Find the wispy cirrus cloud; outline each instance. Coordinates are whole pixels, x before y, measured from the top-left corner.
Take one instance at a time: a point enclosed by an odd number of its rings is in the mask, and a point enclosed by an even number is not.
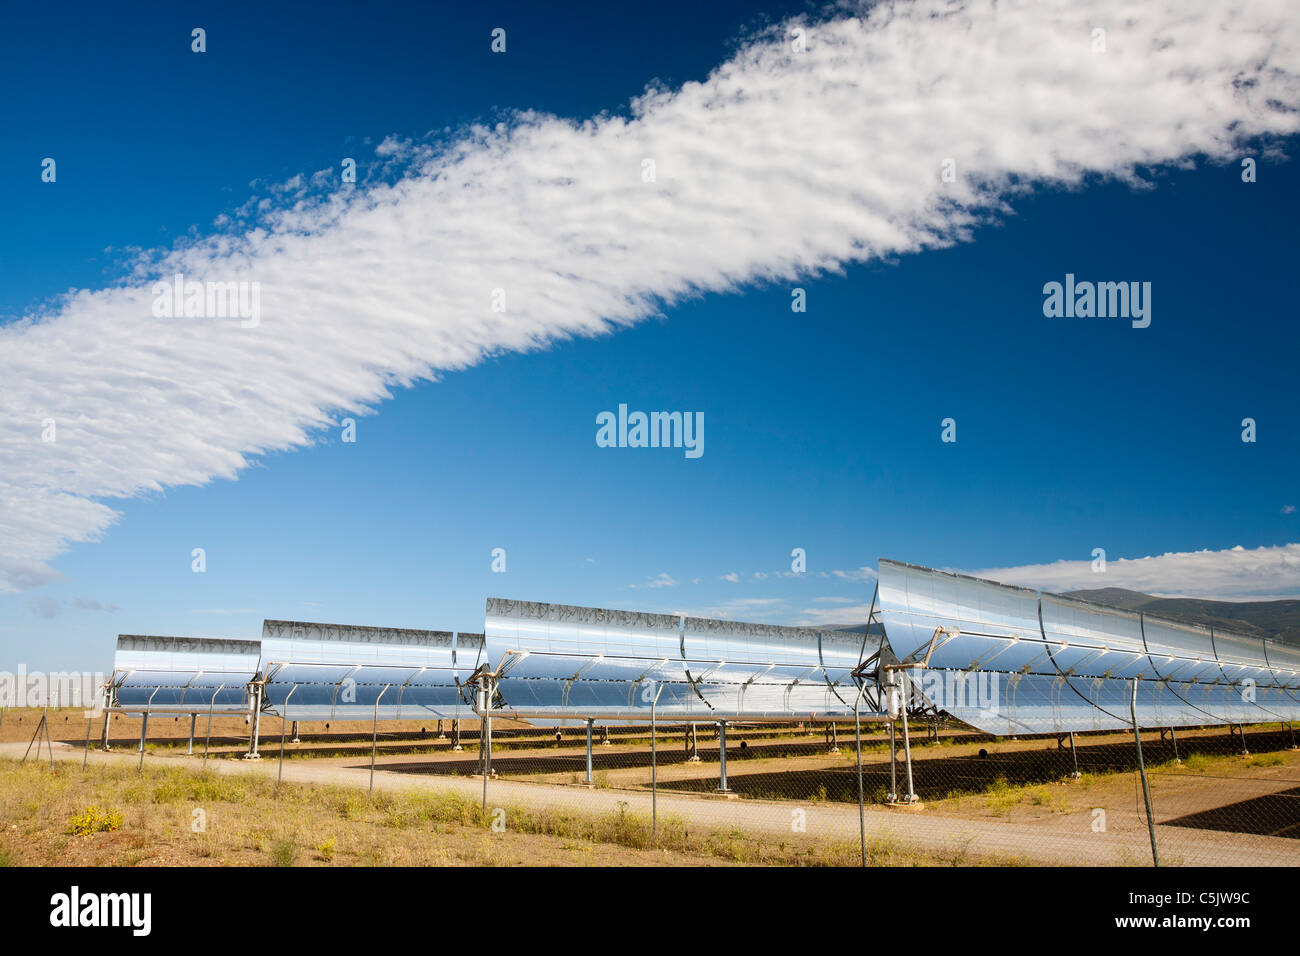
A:
[[[866,625],[871,609],[870,602],[856,604],[848,604],[831,607],[811,607],[792,612],[792,620],[796,625],[833,629],[848,627],[861,627]]]
[[[643,587],[649,589],[673,588],[678,586],[679,582],[666,572],[663,572],[651,578],[647,578],[645,583],[640,585],[631,583],[628,587],[633,588]]]
[[[1115,0],[922,2],[833,7],[820,21],[806,20],[807,50],[795,52],[785,23],[747,42],[704,81],[647,93],[624,115],[573,122],[529,112],[428,148],[388,143],[377,158],[388,168],[385,182],[328,193],[320,176],[299,180],[250,203],[257,220],[233,219],[208,238],[152,254],[117,288],[78,291],[0,332],[0,591],[39,585],[54,576],[48,563],[73,542],[94,540],[116,519],[110,500],[237,475],[255,455],[308,445],[323,426],[389,398],[394,390],[506,351],[540,349],[564,337],[608,333],[694,294],[731,291],[748,282],[786,280],[971,239],[973,226],[1006,210],[1006,200],[1041,184],[1079,184],[1093,174],[1135,179],[1135,170],[1203,155],[1226,161],[1244,139],[1297,131],[1300,22],[1286,0],[1216,3]],[[260,323],[154,317],[153,280],[179,273],[197,281],[261,283]],[[1092,31],[1106,29],[1106,53],[1092,52]],[[946,159],[956,161],[956,181],[941,181]],[[57,440],[41,441],[46,421],[57,425]],[[656,177],[645,182],[645,160],[654,160]]]
[[[821,576],[838,578],[842,580],[861,582],[874,581],[877,576],[876,568],[864,566],[856,569],[839,569],[826,572],[821,572]]]
[[[687,616],[764,623],[784,623],[785,603],[781,598],[749,598],[728,600],[716,603],[675,608],[665,613],[681,614]]]
[[[61,602],[54,598],[46,596],[38,596],[32,598],[28,603],[28,609],[37,617],[48,621],[58,616],[64,606],[79,610],[113,613],[120,610],[119,605],[102,602],[93,598],[79,597]]]
[[[58,616],[60,612],[60,603],[51,597],[39,596],[31,599],[28,603],[29,610],[37,617],[44,620],[49,620]]]
[[[115,604],[107,603],[91,598],[77,597],[72,600],[71,604],[75,609],[107,612],[111,613],[120,610],[119,606]]]
[[[1104,572],[1094,572],[1092,560],[1058,561],[1053,563],[1006,568],[994,568],[971,572],[978,576],[1006,583],[1033,587],[1052,592],[1109,587],[1119,587],[1165,597],[1191,597],[1225,600],[1300,598],[1300,544],[1294,544],[1246,549],[1240,546],[1218,551],[1175,552],[1133,559],[1107,559]]]

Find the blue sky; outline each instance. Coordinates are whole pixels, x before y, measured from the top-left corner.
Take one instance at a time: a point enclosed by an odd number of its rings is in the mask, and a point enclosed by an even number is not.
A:
[[[249,467],[199,485],[164,480],[128,499],[86,494],[120,513],[97,541],[72,542],[48,562],[54,573],[0,595],[0,668],[106,667],[117,632],[257,636],[263,617],[479,630],[486,595],[788,622],[858,623],[878,556],[967,570],[1024,568],[1042,586],[1126,586],[1211,596],[1300,596],[1300,574],[1288,546],[1300,540],[1294,281],[1300,189],[1294,134],[1170,149],[1178,163],[1136,163],[1141,186],[1113,179],[1128,158],[1101,159],[1077,178],[1002,187],[1008,211],[984,211],[965,242],[854,259],[794,278],[760,264],[720,288],[670,295],[643,320],[605,335],[555,338],[527,352],[505,345],[462,368],[440,370],[358,415],[342,396],[330,416],[357,418],[357,442],[342,443],[338,426],[310,427],[311,445],[248,454]],[[214,221],[277,184],[357,158],[365,183],[392,182],[374,151],[385,138],[447,144],[464,124],[531,109],[570,119],[621,113],[654,80],[670,91],[705,77],[736,51],[744,29],[805,11],[800,5],[664,4],[649,13],[599,5],[569,17],[521,4],[415,11],[396,5],[313,4],[308,12],[230,4],[57,11],[19,3],[0,39],[5,213],[0,233],[0,314],[15,335],[24,316],[53,301],[43,322],[59,321],[59,293],[127,282],[131,249],[169,248],[178,236],[214,234]],[[1152,283],[1152,325],[1139,330],[1123,319],[1045,318],[1042,286],[1065,277]],[[705,450],[597,448],[595,416],[618,407],[704,413]],[[11,419],[26,415],[25,394],[73,396],[97,377],[93,353],[62,379],[55,356],[0,384]],[[1112,561],[1186,553],[1153,576],[1079,578],[1097,547]],[[165,407],[129,428],[138,441],[188,427]],[[86,415],[112,421],[115,400],[86,401]],[[1258,157],[1258,182],[1242,183],[1239,157]],[[190,53],[189,29],[207,29],[208,53]],[[793,547],[807,550],[807,574],[789,575]],[[507,53],[489,52],[493,27],[508,28]],[[57,183],[39,181],[44,156],[57,158]],[[96,452],[87,445],[68,467],[94,469]],[[206,549],[206,573],[191,573],[192,548]],[[945,417],[956,419],[957,442],[939,441]],[[807,312],[791,312],[793,287],[806,290]],[[506,549],[506,573],[491,571],[492,548]],[[440,284],[439,262],[409,280]],[[1257,420],[1258,441],[1240,440],[1245,417]],[[1228,551],[1238,546],[1260,558],[1245,566]],[[759,221],[754,246],[778,236]]]

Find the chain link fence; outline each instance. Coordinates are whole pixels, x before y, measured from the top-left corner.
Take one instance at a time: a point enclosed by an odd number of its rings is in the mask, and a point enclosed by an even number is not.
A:
[[[489,743],[485,721],[302,722],[263,716],[260,771],[275,779],[300,780],[292,768],[308,767],[367,790],[411,788],[455,795],[487,831],[569,836],[720,862],[833,865],[1069,864],[1110,865],[1294,865],[1300,863],[1300,757],[1293,726],[1283,723],[1145,730],[1140,735],[1145,791],[1133,732],[992,738],[942,714],[914,717],[907,730],[876,715],[862,718],[860,734],[852,721],[624,723],[576,720],[554,727],[494,715]],[[198,742],[189,744],[190,719],[170,714],[150,722],[145,754],[184,760],[183,766],[239,760],[248,753],[249,724],[239,718],[217,717],[209,742],[200,720]],[[38,712],[9,713],[0,719],[0,738],[28,746],[27,763],[52,758],[47,735],[79,762],[100,745],[100,728],[53,711],[43,727]],[[115,713],[107,734],[112,750],[135,765],[141,720]]]
[[[1295,865],[1300,859],[1300,756],[1290,724],[1143,731],[1140,736],[1146,795],[1132,732],[993,738],[940,715],[911,725],[905,741],[900,725],[873,717],[856,733],[852,722],[608,724],[595,721],[541,728],[494,720],[487,775],[483,773],[487,748],[477,726],[459,758],[433,753],[410,761],[379,761],[381,770],[446,777],[471,775],[482,785],[482,808],[502,830],[523,813],[537,830],[540,815],[561,830],[580,819],[602,822],[638,846],[703,851],[741,862],[811,862],[846,865],[896,864]]]

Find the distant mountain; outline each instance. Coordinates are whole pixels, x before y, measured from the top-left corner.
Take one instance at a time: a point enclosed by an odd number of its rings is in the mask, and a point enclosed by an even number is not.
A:
[[[1144,593],[1116,587],[1102,588],[1065,592],[1066,596],[1074,597],[1094,603],[1134,610],[1140,609],[1146,604],[1159,599]]]
[[[1213,627],[1251,637],[1266,638],[1300,646],[1300,600],[1233,602],[1186,598],[1160,598],[1140,592],[1115,587],[1065,592],[1068,596],[1098,604],[1138,611],[1173,620]],[[838,628],[842,632],[863,633],[863,624]]]
[[[1162,617],[1219,628],[1248,636],[1273,639],[1300,646],[1300,600],[1239,602],[1217,601],[1189,598],[1159,598],[1136,591],[1111,587],[1067,592],[1069,596],[1092,602],[1143,612]]]

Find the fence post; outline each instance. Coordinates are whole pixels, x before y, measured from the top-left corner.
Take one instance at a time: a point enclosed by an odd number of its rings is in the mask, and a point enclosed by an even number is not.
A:
[[[20,763],[25,765],[25,761],[30,753],[32,746],[36,743],[37,737],[41,730],[41,724],[38,722],[36,729]],[[37,756],[37,762],[39,762],[39,749],[38,747]]]
[[[588,718],[586,722],[586,776],[585,783],[590,787],[593,783],[593,718]]]
[[[1136,747],[1137,760],[1141,781],[1147,818],[1149,834],[1154,866],[1159,868],[1159,863],[1151,802],[1147,777],[1145,771],[1140,735],[1136,712],[1138,682],[1135,677],[1132,682],[1131,704],[1131,715]]]
[[[657,844],[657,702],[664,686],[661,682],[651,703],[652,756],[652,840]]]
[[[49,740],[49,736],[47,718],[47,712],[48,708],[46,708],[37,726],[32,739],[25,753],[21,763],[25,763],[27,756],[30,752],[32,745],[36,744],[36,761],[39,762],[40,744],[39,737],[43,730],[46,735],[47,743]],[[53,767],[53,763],[52,742],[49,746],[49,755],[51,767]]]
[[[855,742],[857,770],[861,855],[862,866],[866,868],[865,823],[864,788],[861,743],[860,706],[866,687],[865,679],[861,684],[854,708],[855,730]]]
[[[484,766],[485,776],[492,773],[492,732],[491,711],[495,689],[492,678],[488,678],[488,691],[486,696],[487,718],[485,722],[486,736],[484,747]]]
[[[369,793],[373,795],[373,781],[374,775],[377,744],[377,725],[379,704],[387,690],[392,686],[389,684],[382,689],[375,702],[374,719],[372,738],[372,754],[370,766],[370,774]]]
[[[892,803],[898,803],[897,789],[896,756],[896,743],[895,722],[891,719],[889,723],[890,731],[890,791],[887,797],[887,802]]]
[[[901,709],[901,714],[903,725],[903,737],[908,791],[906,799],[907,804],[915,803],[918,799],[914,791],[912,766],[910,750],[910,738],[906,703]]]
[[[282,779],[282,775],[285,746],[285,726],[290,700],[298,685],[294,684],[285,699],[281,716],[282,728],[277,778],[277,796],[278,796]],[[373,751],[372,754],[372,762],[371,787],[373,790]]]
[[[139,760],[138,773],[142,773],[145,750],[147,727],[153,699],[162,687],[157,687],[149,699],[142,717],[142,726],[140,743],[139,748],[140,756]]]
[[[480,723],[480,754],[483,783],[482,796],[482,811],[486,816],[487,808],[487,801],[488,779],[490,772],[491,708],[492,704],[493,690],[490,677],[484,676],[481,680],[479,693],[481,694]]]
[[[207,729],[205,742],[204,761],[208,759],[213,712],[216,697],[224,688],[224,684],[220,684],[214,692],[210,701],[210,706],[207,725]]]
[[[88,716],[86,737],[85,742],[85,747],[83,755],[83,771],[86,769],[87,765],[89,749],[89,742],[91,734],[93,722],[93,714]]]
[[[727,721],[718,721],[719,733],[720,763],[720,781],[716,792],[725,794],[730,792],[727,781],[726,758],[726,733]]]

